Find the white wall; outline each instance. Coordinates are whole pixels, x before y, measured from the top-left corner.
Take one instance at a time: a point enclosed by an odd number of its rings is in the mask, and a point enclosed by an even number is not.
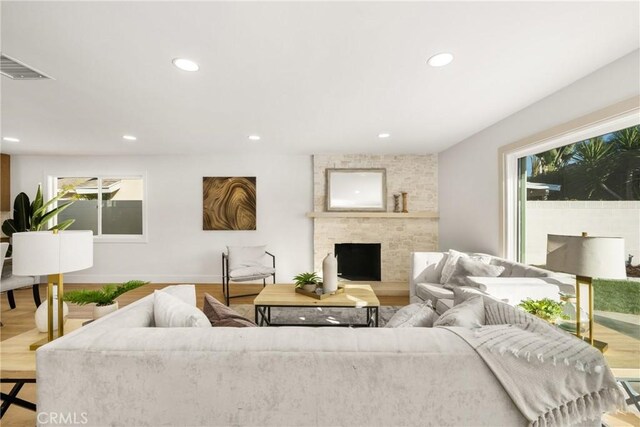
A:
[[[525,259],[528,264],[546,264],[546,258],[547,234],[557,234],[580,235],[583,231],[592,236],[623,237],[625,242],[625,261],[628,254],[634,255],[633,265],[640,263],[640,201],[526,201],[526,216]]]
[[[640,94],[640,51],[636,51],[579,80],[567,87],[514,114],[444,151],[439,154],[439,194],[440,212],[439,235],[441,251],[451,248],[469,251],[478,251],[501,255],[499,224],[498,148],[537,133]],[[469,102],[487,102],[487,108],[491,108],[490,100],[469,100]]]
[[[12,196],[24,191],[33,198],[38,182],[45,182],[45,175],[130,174],[147,173],[147,209],[148,243],[94,243],[94,266],[90,269],[65,275],[66,282],[97,283],[142,279],[159,283],[180,282],[221,283],[221,253],[226,245],[243,245],[266,244],[269,251],[277,256],[277,281],[289,281],[296,273],[312,269],[312,220],[304,216],[313,208],[312,156],[277,156],[251,155],[221,156],[208,155],[204,156],[145,156],[97,157],[12,156]],[[257,176],[257,231],[202,231],[202,176]]]

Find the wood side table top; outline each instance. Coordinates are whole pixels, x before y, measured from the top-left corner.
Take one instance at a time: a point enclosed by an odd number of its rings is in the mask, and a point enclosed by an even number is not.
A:
[[[295,286],[292,284],[270,284],[263,288],[259,295],[254,299],[254,305],[267,306],[299,306],[340,307],[380,307],[380,302],[369,284],[345,284],[345,291],[322,300],[300,294],[295,292]]]
[[[47,333],[41,333],[35,328],[8,339],[0,342],[0,378],[5,379],[13,379],[17,378],[24,379],[35,379],[36,371],[36,352],[29,349],[30,344],[47,337]],[[64,325],[65,333],[68,333],[82,326],[88,319],[67,319]]]

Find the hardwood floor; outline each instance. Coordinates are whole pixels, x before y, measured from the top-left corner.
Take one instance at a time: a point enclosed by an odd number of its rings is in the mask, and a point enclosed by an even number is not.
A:
[[[10,310],[5,294],[0,296],[0,319],[4,325],[0,330],[0,340],[5,340],[35,327],[34,317],[35,307],[30,289],[30,288],[15,291],[16,309]],[[608,342],[610,347],[605,356],[611,366],[622,368],[636,376],[640,371],[640,342],[600,325],[596,325],[595,333],[597,338]],[[404,283],[377,283],[372,285],[382,305],[408,305],[408,285]],[[12,405],[1,421],[1,426],[35,426],[35,412]],[[118,301],[121,308],[169,284],[149,284],[120,296]],[[204,293],[208,293],[221,300],[223,299],[221,284],[197,284],[196,289],[198,306],[202,308]],[[607,424],[613,426],[623,426],[640,425],[640,418],[634,415],[626,415],[618,417],[607,417]],[[69,318],[92,318],[92,306],[81,307],[69,303],[70,311]],[[26,384],[18,396],[30,401],[35,401],[35,384]],[[254,297],[245,297],[232,300],[232,304],[251,304]],[[258,291],[262,285],[243,285],[242,293]],[[65,290],[85,288],[92,285],[82,284],[65,284]],[[8,393],[12,386],[11,384],[1,384],[2,392]],[[46,285],[41,285],[41,296],[46,296]],[[235,290],[232,284],[232,295]]]

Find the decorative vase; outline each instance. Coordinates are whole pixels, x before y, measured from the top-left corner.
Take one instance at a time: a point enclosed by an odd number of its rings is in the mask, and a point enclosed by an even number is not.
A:
[[[302,288],[303,290],[309,292],[315,292],[317,284],[306,284],[302,286]]]
[[[408,194],[407,192],[401,192],[402,198],[402,212],[404,213],[408,213],[408,202],[407,198]]]
[[[332,253],[328,253],[323,262],[323,291],[325,294],[330,293],[335,293],[338,287],[337,266],[337,259]]]
[[[113,312],[117,310],[118,308],[118,303],[117,301],[113,303],[113,304],[105,306],[94,306],[93,311],[93,319],[97,319]]]
[[[398,213],[401,212],[400,201],[401,194],[395,194],[393,195],[394,201],[394,212]]]
[[[42,302],[36,310],[35,315],[35,321],[37,329],[41,332],[48,332],[48,305],[46,301]],[[53,286],[53,329],[54,331],[58,330],[58,299],[57,286]],[[69,308],[65,301],[63,303],[63,321],[66,322],[68,316]]]
[[[560,299],[565,302],[563,309],[563,314],[569,317],[566,319],[558,318],[555,323],[560,328],[572,333],[576,333],[576,319],[577,321],[576,299],[575,295],[563,295]],[[589,324],[588,317],[588,313],[581,308],[580,313],[581,318],[580,327],[581,333],[588,331]]]

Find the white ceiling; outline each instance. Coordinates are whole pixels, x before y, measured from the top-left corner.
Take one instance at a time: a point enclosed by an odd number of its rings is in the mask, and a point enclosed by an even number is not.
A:
[[[242,152],[309,153],[331,152],[424,153],[440,151],[640,47],[639,2],[540,2],[331,3],[13,2],[2,2],[2,51],[56,78],[48,81],[14,81],[2,76],[2,135],[20,137],[21,143],[3,143],[2,151],[14,154],[121,154]],[[454,53],[456,59],[447,67],[431,68],[425,60],[442,50]],[[200,63],[200,72],[186,74],[170,64],[174,57],[187,57]],[[137,142],[122,141],[124,133],[138,136]],[[262,141],[248,142],[248,134],[260,134]],[[380,132],[391,132],[390,139],[377,139]]]

